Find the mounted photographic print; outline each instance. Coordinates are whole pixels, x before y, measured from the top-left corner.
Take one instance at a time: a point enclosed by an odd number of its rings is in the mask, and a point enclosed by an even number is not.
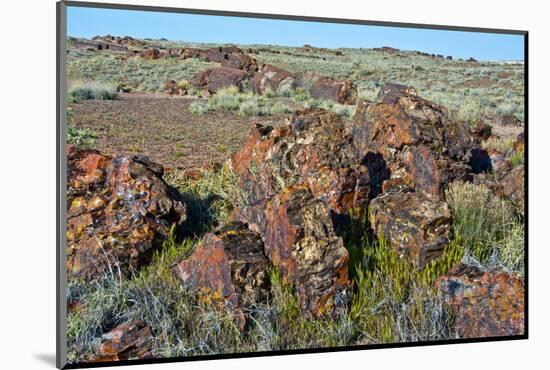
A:
[[[58,12],[58,367],[69,368],[380,348],[527,338],[527,176],[527,32],[381,22],[72,2],[60,2]]]

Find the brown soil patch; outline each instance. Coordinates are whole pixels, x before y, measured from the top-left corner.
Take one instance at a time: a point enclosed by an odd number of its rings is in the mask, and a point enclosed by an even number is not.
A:
[[[487,78],[484,78],[480,79],[474,79],[466,81],[461,84],[461,86],[469,88],[488,88],[492,86],[493,86],[494,82],[491,80]]]
[[[69,105],[72,109],[71,125],[93,129],[98,135],[93,147],[106,154],[119,155],[145,154],[155,161],[167,167],[186,168],[224,161],[241,146],[255,122],[268,123],[276,126],[285,122],[285,115],[260,117],[244,117],[229,113],[214,112],[199,116],[192,115],[188,109],[190,103],[196,100],[192,98],[170,97],[160,94],[131,94],[121,94],[117,100],[109,101],[89,100]]]

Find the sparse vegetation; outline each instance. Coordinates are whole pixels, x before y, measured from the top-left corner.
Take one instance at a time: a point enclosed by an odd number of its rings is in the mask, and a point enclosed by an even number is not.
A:
[[[114,100],[117,95],[117,89],[115,85],[96,82],[77,82],[72,85],[68,90],[68,101],[72,103],[76,103],[82,100],[94,99],[101,100]]]

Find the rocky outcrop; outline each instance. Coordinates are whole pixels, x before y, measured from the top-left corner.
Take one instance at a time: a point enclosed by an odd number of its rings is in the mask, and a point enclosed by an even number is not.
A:
[[[456,331],[461,338],[473,338],[507,336],[520,335],[524,334],[525,327],[524,306],[524,285],[522,280],[519,276],[497,271],[484,271],[479,268],[461,263],[450,271],[447,275],[440,277],[437,282],[438,289],[445,303],[451,311],[454,318],[454,326]]]
[[[252,74],[258,71],[258,65],[255,59],[244,53],[240,52],[234,52],[229,54],[223,59],[221,61],[221,66],[224,67],[244,70],[248,73]]]
[[[395,100],[404,95],[412,95],[417,96],[418,94],[416,89],[412,87],[404,85],[393,83],[387,83],[378,91],[378,100],[387,103],[391,103],[395,102]]]
[[[436,196],[424,193],[409,193],[395,192],[381,195],[371,201],[369,211],[370,224],[376,236],[385,240],[398,255],[410,261],[421,269],[429,262],[441,256],[444,248],[449,242],[451,237],[452,217],[448,204]]]
[[[201,90],[206,91],[211,94],[213,94],[223,88],[234,86],[240,90],[241,92],[243,88],[243,83],[246,79],[248,75],[245,71],[237,69],[224,67],[216,67],[198,73],[191,82],[194,86]]]
[[[244,329],[246,312],[252,305],[266,301],[270,288],[268,259],[264,255],[264,243],[258,234],[246,228],[244,224],[237,222],[233,222],[212,233],[207,234],[200,245],[190,257],[182,261],[174,270],[176,274],[189,289],[198,294],[201,300],[205,300],[228,307],[234,311],[240,328]]]
[[[184,223],[186,216],[186,207],[178,198],[177,193],[162,180],[163,167],[141,156],[127,157],[111,157],[94,150],[84,150],[68,145],[67,152],[67,243],[67,271],[70,278],[76,277],[91,280],[107,274],[120,274],[127,275],[149,261],[154,249],[160,246],[167,237],[171,226]]]
[[[137,320],[133,320],[124,323],[116,327],[110,331],[102,335],[101,343],[99,349],[99,357],[95,360],[100,361],[114,361],[138,359],[148,359],[153,358],[152,349],[154,338],[152,334],[151,329],[142,322]]]

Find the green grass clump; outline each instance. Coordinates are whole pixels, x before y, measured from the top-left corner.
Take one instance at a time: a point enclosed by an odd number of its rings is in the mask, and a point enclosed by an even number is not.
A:
[[[97,134],[92,130],[88,128],[84,128],[78,127],[71,125],[67,126],[67,143],[77,145],[77,146],[88,147],[92,146],[97,138]]]
[[[68,91],[68,101],[72,103],[76,103],[85,100],[93,99],[100,100],[112,100],[116,99],[117,95],[117,87],[112,84],[108,84],[97,82],[89,82],[85,83],[79,82],[70,87]]]
[[[190,104],[189,109],[190,113],[194,115],[201,116],[207,113],[208,112],[208,108],[206,103],[199,101],[195,101]]]
[[[510,203],[495,196],[490,189],[482,185],[456,182],[450,185],[446,192],[446,198],[451,208],[454,217],[453,226],[455,239],[467,248],[478,261],[504,267],[508,269],[523,274],[523,258],[524,254],[523,223],[521,215],[517,215]]]
[[[189,209],[188,225],[191,230],[207,231],[212,227],[219,224],[226,219],[234,209],[242,207],[247,204],[248,196],[239,185],[238,176],[226,162],[221,168],[206,170],[198,180],[190,180],[186,178],[184,173],[178,170],[175,170],[165,175],[165,179],[167,183],[176,188],[184,197]]]

